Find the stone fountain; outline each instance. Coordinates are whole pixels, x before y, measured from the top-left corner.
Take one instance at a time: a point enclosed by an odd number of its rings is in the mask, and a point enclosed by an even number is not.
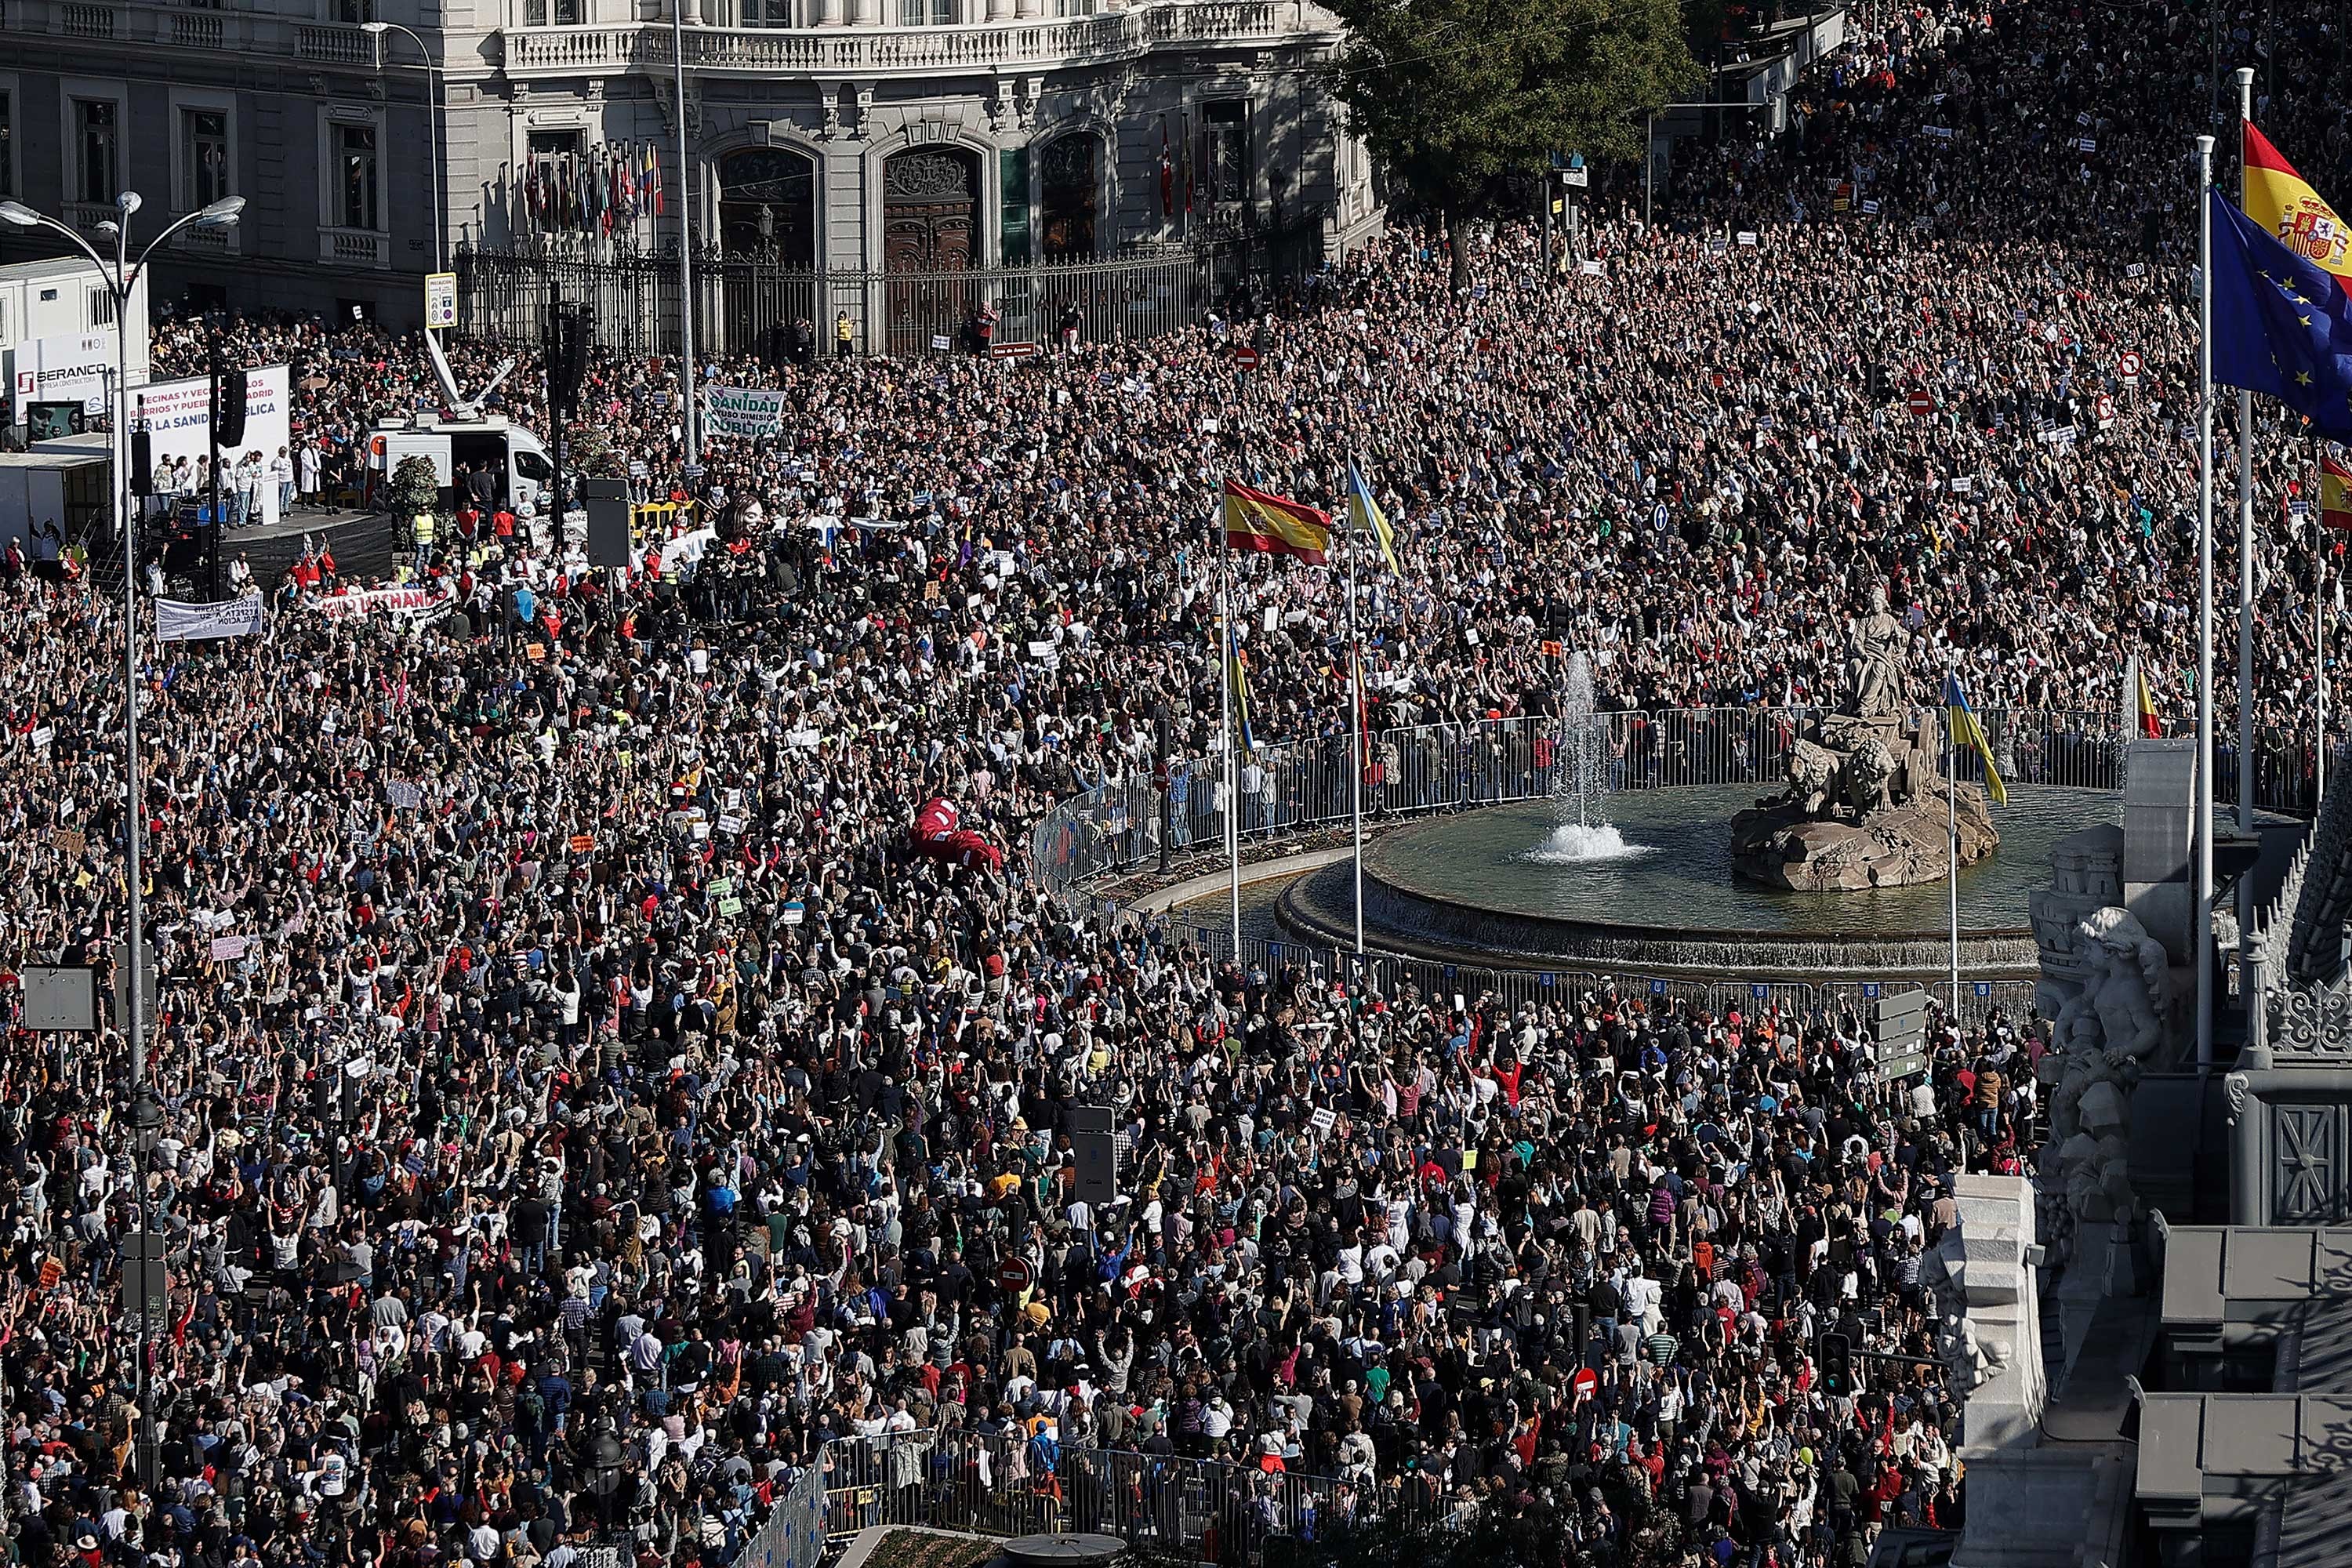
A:
[[[1751,880],[1800,891],[1840,891],[1932,882],[1990,855],[2000,842],[1980,786],[1966,783],[1948,786],[1943,775],[1944,727],[1933,711],[1908,718],[1901,655],[1907,636],[1888,609],[1884,589],[1874,589],[1870,612],[1852,627],[1853,692],[1838,713],[1821,718],[1790,745],[1787,788],[1733,818],[1731,850],[1736,872]]]

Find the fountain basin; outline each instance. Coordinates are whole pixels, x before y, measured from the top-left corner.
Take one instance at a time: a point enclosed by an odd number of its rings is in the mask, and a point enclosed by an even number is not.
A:
[[[1559,803],[1531,802],[1444,817],[1392,830],[1365,849],[1365,924],[1381,947],[1433,958],[1536,969],[1621,967],[1692,979],[1934,979],[1949,972],[1950,883],[1817,893],[1791,891],[1740,879],[1732,863],[1730,820],[1753,805],[1759,786],[1752,783],[1610,795],[1605,816],[1634,854],[1573,861],[1540,856],[1561,825]],[[1973,979],[2032,978],[2039,962],[2027,915],[2027,893],[2047,880],[2050,847],[2078,828],[2120,819],[2119,797],[2106,790],[2019,785],[1994,813],[2000,849],[1958,873],[1962,968]],[[1345,942],[1353,932],[1352,869],[1345,861],[1294,880],[1278,900],[1277,916],[1292,933],[1318,942]]]

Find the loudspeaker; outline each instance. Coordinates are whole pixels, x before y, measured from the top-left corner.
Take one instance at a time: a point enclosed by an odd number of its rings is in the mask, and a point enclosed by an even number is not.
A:
[[[144,498],[153,494],[151,434],[145,429],[142,428],[131,432],[130,438],[130,487],[132,494]]]
[[[630,542],[630,510],[627,481],[610,478],[590,478],[584,483],[587,515],[587,553],[590,565],[600,567],[625,567],[628,563]]]
[[[247,372],[242,368],[224,368],[220,376],[217,400],[213,417],[213,437],[217,446],[226,448],[239,446],[244,439],[247,407]]]
[[[557,319],[557,339],[551,370],[554,400],[561,410],[577,413],[580,390],[586,376],[593,342],[592,322],[582,307],[565,307]]]

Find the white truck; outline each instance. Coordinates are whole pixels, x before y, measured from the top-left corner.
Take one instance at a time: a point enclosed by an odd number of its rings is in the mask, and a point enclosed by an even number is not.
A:
[[[370,435],[370,463],[388,483],[404,459],[420,456],[432,462],[436,481],[446,491],[456,486],[460,467],[478,472],[487,467],[495,478],[497,494],[519,513],[527,503],[543,512],[554,478],[553,462],[544,444],[529,429],[500,417],[482,415],[479,405],[515,367],[511,359],[505,362],[488,385],[472,399],[461,395],[436,338],[429,331],[425,335],[429,353],[452,412],[447,417],[422,415],[375,428]]]
[[[545,493],[553,483],[552,462],[544,446],[531,431],[501,418],[446,419],[420,416],[406,424],[381,426],[370,435],[370,459],[388,482],[406,458],[421,456],[431,461],[437,484],[446,490],[457,485],[459,468],[478,471],[487,466],[496,479],[497,493],[518,512],[528,502],[537,510],[545,510]]]

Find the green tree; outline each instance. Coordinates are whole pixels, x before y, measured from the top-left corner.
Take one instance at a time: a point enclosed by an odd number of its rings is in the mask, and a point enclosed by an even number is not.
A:
[[[1351,127],[1394,178],[1443,216],[1453,247],[1454,284],[1468,282],[1461,225],[1494,206],[1507,174],[1542,169],[1552,153],[1581,153],[1589,163],[1626,163],[1642,155],[1644,117],[1701,78],[1690,50],[1682,0],[1324,0],[1349,29],[1336,66],[1336,91],[1349,110]]]

